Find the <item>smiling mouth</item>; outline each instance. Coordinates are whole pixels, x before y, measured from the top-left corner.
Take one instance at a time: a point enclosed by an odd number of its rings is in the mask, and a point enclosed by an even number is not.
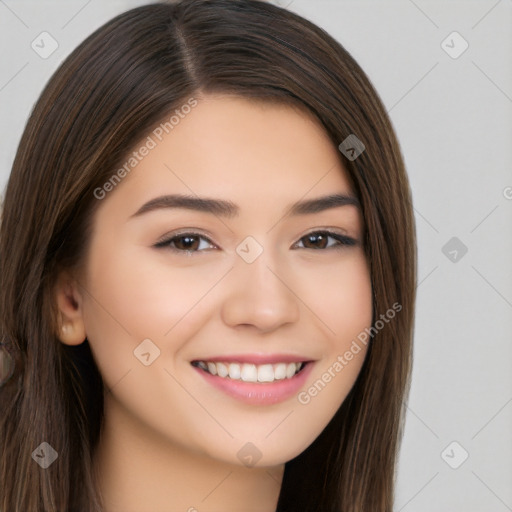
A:
[[[192,365],[201,369],[207,373],[218,377],[245,382],[258,383],[270,383],[278,381],[291,379],[304,369],[308,362],[297,362],[269,364],[259,364],[228,362],[192,361]]]

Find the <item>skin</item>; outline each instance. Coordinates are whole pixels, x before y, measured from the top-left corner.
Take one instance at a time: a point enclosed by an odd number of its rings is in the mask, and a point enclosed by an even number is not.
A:
[[[289,353],[315,361],[303,390],[307,390],[349,347],[358,334],[372,324],[371,281],[362,241],[364,227],[360,210],[351,204],[308,215],[286,216],[287,208],[294,202],[335,193],[354,194],[340,154],[318,122],[310,114],[289,106],[262,103],[230,96],[201,96],[198,105],[104,198],[94,218],[94,230],[81,276],[62,273],[56,287],[56,298],[62,319],[61,342],[72,345],[81,343],[87,337],[105,384],[105,423],[94,461],[107,512],[231,511],[274,512],[286,461],[300,454],[323,430],[350,391],[364,361],[366,346],[307,404],[298,403],[297,394],[276,405],[248,405],[212,387],[189,362],[215,355],[258,353]],[[239,205],[240,215],[231,218],[190,210],[165,208],[130,217],[148,200],[171,192],[229,200]],[[202,233],[193,253],[180,252],[153,246],[165,236],[182,230]],[[358,245],[326,248],[318,241],[308,245],[304,235],[323,229],[344,233],[358,241]],[[250,234],[263,248],[262,254],[249,264],[237,254],[236,247]],[[134,350],[147,337],[160,349],[160,355],[147,367],[134,356]],[[247,467],[236,455],[248,441],[257,447],[262,456],[254,467]]]

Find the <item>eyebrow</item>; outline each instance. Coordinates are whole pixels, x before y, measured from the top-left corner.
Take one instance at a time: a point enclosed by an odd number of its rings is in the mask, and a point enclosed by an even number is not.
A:
[[[230,201],[210,198],[176,194],[171,194],[157,197],[143,204],[130,218],[137,217],[145,213],[161,209],[174,209],[179,208],[209,213],[218,216],[229,218],[238,216],[240,209],[236,204]],[[299,201],[291,205],[288,210],[288,214],[294,216],[318,213],[329,209],[350,205],[360,208],[360,203],[358,199],[350,195],[340,194],[329,195],[307,200]]]

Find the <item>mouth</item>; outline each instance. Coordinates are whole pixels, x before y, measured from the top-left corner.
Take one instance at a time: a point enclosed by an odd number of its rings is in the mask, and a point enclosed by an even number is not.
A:
[[[199,361],[192,361],[192,365],[201,369],[213,376],[246,382],[272,383],[276,381],[290,379],[296,376],[305,366],[308,362],[282,362],[275,364],[261,364],[229,362]]]
[[[225,356],[214,359],[194,360],[190,363],[200,377],[215,389],[222,392],[230,397],[251,405],[270,405],[285,401],[298,393],[300,389],[305,386],[307,379],[313,368],[315,361],[311,360],[301,360],[299,356]]]

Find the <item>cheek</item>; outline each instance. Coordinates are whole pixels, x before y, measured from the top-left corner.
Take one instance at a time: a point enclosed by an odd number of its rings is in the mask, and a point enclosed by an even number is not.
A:
[[[297,289],[297,294],[311,310],[314,314],[312,318],[324,332],[325,338],[331,342],[325,346],[329,352],[336,348],[341,349],[346,345],[350,345],[350,340],[371,324],[372,318],[372,287],[369,267],[362,248],[336,256],[330,264],[311,266],[311,268],[303,268],[301,274],[305,277],[297,282],[301,285]]]
[[[345,271],[333,276],[328,293],[332,300],[332,304],[326,306],[328,313],[328,320],[335,334],[330,337],[331,342],[327,346],[329,352],[325,360],[319,388],[323,393],[322,383],[330,388],[326,394],[333,400],[336,410],[343,400],[335,397],[345,397],[353,385],[363,364],[368,348],[368,339],[366,332],[371,326],[373,311],[373,294],[369,267],[366,259],[361,252],[353,258],[351,264],[346,267]]]
[[[121,244],[103,244],[96,246],[97,251],[91,253],[84,305],[84,314],[87,336],[101,372],[107,384],[113,384],[132,367],[138,368],[140,364],[135,358],[134,351],[145,339],[150,339],[167,358],[172,358],[193,334],[193,330],[201,327],[197,317],[202,315],[203,299],[229,268],[204,265],[177,265],[163,253],[155,258],[148,258],[147,248],[125,246],[122,252],[116,250]],[[183,328],[187,331],[187,336],[183,336]]]
[[[339,265],[322,276],[320,271],[318,277],[325,284],[309,294],[309,303],[318,315],[319,325],[323,325],[326,336],[321,360],[319,360],[307,386],[303,388],[297,396],[295,411],[296,417],[295,427],[298,436],[304,440],[303,448],[307,447],[326,426],[344,401],[356,381],[368,350],[368,337],[365,330],[371,328],[372,316],[372,287],[368,264],[363,254],[359,253],[345,260],[343,265]]]
[[[371,325],[373,312],[373,297],[371,279],[368,264],[362,253],[359,257],[355,258],[352,265],[344,272],[334,279],[331,285],[331,297],[338,299],[333,301],[330,312],[333,316],[334,330],[339,334],[337,344],[343,348],[354,338]]]
[[[206,259],[199,256],[174,255],[164,249],[150,249],[126,244],[128,248],[117,256],[110,256],[108,262],[105,258],[96,269],[97,283],[104,277],[105,291],[109,303],[114,304],[126,325],[131,325],[134,332],[138,332],[137,326],[142,325],[144,329],[162,336],[178,321],[194,308],[229,268],[230,264],[208,264]]]

